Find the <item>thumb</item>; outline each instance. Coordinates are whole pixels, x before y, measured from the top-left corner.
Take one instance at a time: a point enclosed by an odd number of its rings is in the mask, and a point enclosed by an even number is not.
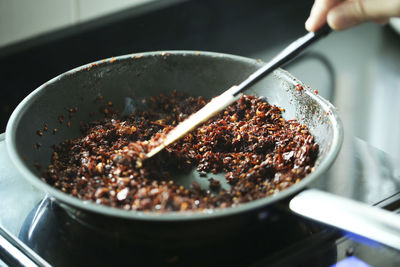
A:
[[[391,17],[396,16],[400,16],[400,0],[383,0],[385,1],[377,0],[352,0],[348,1],[345,1],[334,7],[328,14],[327,19],[328,23],[333,29],[338,30],[343,30],[351,27],[366,21],[375,20],[382,20]]]

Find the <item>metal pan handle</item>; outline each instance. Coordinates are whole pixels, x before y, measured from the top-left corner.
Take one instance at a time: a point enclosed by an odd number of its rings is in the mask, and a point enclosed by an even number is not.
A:
[[[309,189],[298,194],[289,202],[289,208],[296,213],[313,220],[374,240],[391,247],[400,250],[400,216],[380,208],[374,207],[352,200],[314,189]]]

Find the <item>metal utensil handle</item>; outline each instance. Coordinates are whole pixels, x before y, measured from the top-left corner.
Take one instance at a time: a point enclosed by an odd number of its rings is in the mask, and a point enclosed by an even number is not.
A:
[[[242,92],[249,87],[276,69],[294,58],[306,48],[313,43],[331,32],[331,28],[326,24],[317,31],[315,32],[310,32],[293,42],[283,50],[276,56],[262,67],[252,74],[245,80],[240,84],[238,85],[236,91],[232,94],[235,96]]]
[[[290,209],[296,213],[306,217],[361,236],[374,240],[391,247],[400,250],[400,216],[380,208],[370,206],[366,204],[334,195],[329,193],[313,189],[309,189],[302,192],[297,195],[290,201],[289,205]]]

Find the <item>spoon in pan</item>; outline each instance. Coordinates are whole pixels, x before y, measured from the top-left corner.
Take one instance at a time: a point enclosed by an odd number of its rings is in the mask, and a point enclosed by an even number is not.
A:
[[[302,37],[293,42],[267,63],[248,77],[248,78],[238,85],[235,85],[220,95],[214,98],[206,105],[198,111],[182,122],[180,123],[165,136],[158,145],[153,148],[146,154],[146,158],[150,158],[194,129],[200,124],[206,121],[217,114],[240,98],[242,92],[261,79],[276,69],[294,58],[311,44],[330,33],[332,29],[327,25],[325,25],[317,31],[308,33]]]

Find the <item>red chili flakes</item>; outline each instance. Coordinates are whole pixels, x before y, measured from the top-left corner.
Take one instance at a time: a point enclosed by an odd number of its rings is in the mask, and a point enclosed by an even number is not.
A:
[[[58,117],[59,124],[60,122],[61,124],[65,121],[65,117],[62,115]]]
[[[210,184],[210,189],[215,190],[217,190],[221,188],[221,184],[219,180],[216,180],[212,178],[208,179],[208,180]]]
[[[319,93],[319,91],[318,90],[314,90],[314,92],[317,96]]]
[[[74,108],[69,108],[65,109],[67,110],[69,114],[69,118],[72,118],[74,114],[75,115],[78,111],[78,108],[76,107],[72,107]]]
[[[37,170],[41,170],[42,167],[41,166],[36,160],[33,165],[34,165],[34,166]]]
[[[41,148],[41,144],[39,143],[35,143],[34,146],[33,146],[35,150],[39,150]]]
[[[93,63],[92,64],[91,63],[87,69],[89,71],[95,66],[98,64]]]
[[[168,147],[150,159],[145,159],[146,153],[159,142],[172,128],[205,105],[207,101],[201,97],[189,97],[180,93],[174,92],[169,95],[161,95],[144,99],[145,110],[137,110],[128,116],[122,117],[114,110],[111,102],[107,102],[102,109],[106,117],[102,120],[81,124],[82,137],[62,142],[55,146],[50,165],[45,170],[43,176],[47,183],[82,200],[89,200],[99,204],[129,210],[142,210],[158,212],[199,210],[228,207],[268,196],[282,190],[298,182],[311,172],[318,153],[318,146],[305,126],[294,120],[284,120],[281,115],[283,109],[269,104],[264,99],[253,96],[243,96],[236,102],[179,141]],[[210,190],[203,189],[195,181],[189,188],[173,183],[173,172],[189,172],[194,166],[202,177],[212,173],[225,173],[225,178],[231,188],[227,190],[221,187],[221,181],[213,178],[208,178]]]
[[[298,84],[296,86],[296,90],[300,92],[304,89],[302,85]]]

